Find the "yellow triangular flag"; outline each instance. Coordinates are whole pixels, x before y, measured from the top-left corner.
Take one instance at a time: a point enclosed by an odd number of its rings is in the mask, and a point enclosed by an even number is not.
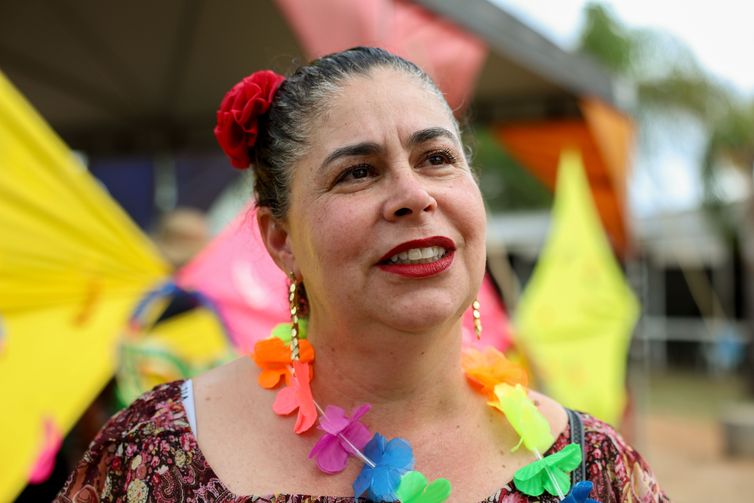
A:
[[[561,154],[550,234],[517,309],[515,320],[517,342],[528,355],[545,391],[566,406],[587,412],[616,425],[625,405],[625,373],[628,345],[638,313],[638,302],[630,289],[614,256],[600,222],[579,155],[573,151]]]
[[[5,435],[0,445],[0,501],[9,501],[23,488],[46,444],[52,445],[44,434],[53,430],[65,434],[114,373],[117,338],[136,301],[155,283],[165,278],[170,271],[146,238],[33,109],[0,72],[0,333],[0,381],[1,399],[0,430]]]

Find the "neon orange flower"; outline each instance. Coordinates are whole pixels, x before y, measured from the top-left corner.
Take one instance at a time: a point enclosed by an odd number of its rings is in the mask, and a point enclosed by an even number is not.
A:
[[[287,385],[290,381],[291,352],[288,345],[278,338],[271,338],[260,341],[255,344],[254,351],[251,356],[262,371],[258,377],[258,384],[266,389],[275,388],[283,377]],[[305,340],[300,340],[300,361],[306,363],[314,361],[314,352],[313,348],[309,342]]]
[[[294,369],[295,375],[291,378],[290,382],[286,387],[279,391],[273,404],[273,411],[279,415],[289,415],[298,408],[298,413],[294,429],[297,434],[303,433],[312,427],[316,422],[318,415],[314,402],[310,386],[311,376],[311,369],[310,364],[295,360],[292,364]]]
[[[491,399],[495,399],[494,388],[498,383],[506,383],[511,385],[520,384],[525,387],[528,385],[528,376],[524,368],[518,364],[510,361],[499,351],[492,347],[488,347],[482,352],[471,348],[464,351],[462,357],[462,366],[468,380],[477,391]]]

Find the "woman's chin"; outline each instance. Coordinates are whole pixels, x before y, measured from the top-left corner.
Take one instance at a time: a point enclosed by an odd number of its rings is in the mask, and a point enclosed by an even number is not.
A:
[[[459,309],[457,305],[448,305],[444,306],[438,303],[418,302],[408,306],[398,306],[397,308],[387,309],[383,312],[381,317],[385,324],[398,331],[413,333],[426,333],[449,328],[458,321],[459,317]],[[460,313],[463,314],[463,308]]]

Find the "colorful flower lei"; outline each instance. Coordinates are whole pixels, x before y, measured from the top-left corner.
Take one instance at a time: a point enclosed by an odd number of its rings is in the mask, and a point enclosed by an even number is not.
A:
[[[314,349],[305,341],[306,333],[300,326],[301,358],[292,361],[285,334],[291,325],[283,324],[275,328],[271,337],[257,343],[252,358],[262,370],[258,381],[264,388],[275,388],[282,379],[287,385],[279,391],[273,406],[274,412],[282,416],[298,411],[294,430],[298,435],[307,431],[318,422],[318,429],[324,432],[309,454],[324,473],[335,474],[344,471],[349,457],[357,457],[365,464],[353,484],[355,498],[364,496],[373,501],[399,501],[403,503],[441,503],[449,497],[451,490],[450,482],[442,478],[429,482],[424,475],[414,469],[414,456],[410,444],[402,438],[387,439],[379,433],[372,435],[360,419],[372,408],[369,404],[359,406],[348,415],[341,407],[329,405],[323,409],[313,398],[310,387]],[[537,456],[537,460],[518,470],[514,476],[514,483],[521,492],[531,496],[539,496],[546,491],[564,501],[598,503],[588,498],[592,483],[580,483],[566,496],[570,488],[569,472],[581,464],[581,448],[572,443],[560,451],[543,458],[541,454],[554,442],[549,424],[528,396],[525,387],[527,373],[494,348],[488,348],[483,352],[472,349],[464,351],[462,366],[471,386],[490,400],[489,405],[503,412],[521,439],[515,450],[522,444]]]

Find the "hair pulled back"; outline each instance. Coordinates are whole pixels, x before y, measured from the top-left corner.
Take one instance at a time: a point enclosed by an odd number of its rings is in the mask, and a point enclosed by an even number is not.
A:
[[[391,68],[415,77],[446,104],[443,95],[428,75],[416,65],[383,49],[366,47],[357,47],[325,56],[297,69],[278,89],[267,113],[260,118],[257,142],[251,154],[255,174],[254,189],[257,206],[269,207],[274,217],[282,219],[287,215],[292,167],[305,152],[309,144],[309,137],[314,128],[314,121],[326,110],[329,99],[333,97],[349,77],[368,74],[372,70],[379,67]]]

